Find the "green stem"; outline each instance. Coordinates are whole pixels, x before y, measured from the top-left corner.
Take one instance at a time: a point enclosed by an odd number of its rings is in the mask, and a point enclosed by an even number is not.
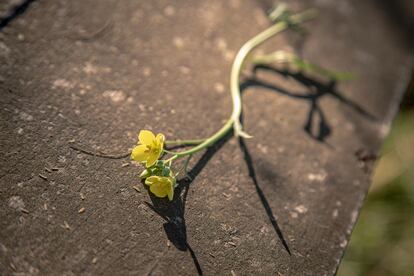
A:
[[[232,129],[233,122],[230,118],[226,123],[220,130],[200,144],[196,146],[189,150],[181,152],[172,152],[163,150],[167,153],[172,154],[175,156],[180,157],[193,154],[203,149],[208,147],[216,142],[223,137],[226,133]]]
[[[200,144],[206,140],[207,139],[196,139],[192,140],[181,140],[169,141],[165,141],[165,144],[168,145],[196,145]]]
[[[239,51],[236,57],[232,67],[230,83],[231,90],[233,102],[233,110],[231,118],[234,122],[234,131],[236,136],[251,137],[242,130],[242,125],[240,121],[240,117],[242,108],[241,101],[241,97],[239,81],[240,76],[243,65],[248,56],[253,50],[264,42],[272,37],[277,34],[287,29],[290,25],[294,24],[298,24],[308,20],[312,19],[316,14],[314,10],[309,10],[302,13],[293,15],[290,18],[289,22],[285,21],[280,22],[270,27],[251,39],[245,43]]]
[[[222,138],[233,128],[235,135],[247,138],[251,137],[247,133],[243,132],[240,117],[242,109],[240,86],[240,76],[244,63],[251,52],[253,50],[267,40],[277,34],[287,29],[291,24],[298,24],[311,19],[315,16],[315,12],[312,9],[299,14],[291,15],[289,22],[283,21],[272,26],[255,36],[244,44],[239,51],[234,61],[231,72],[230,81],[230,86],[233,105],[233,111],[230,117],[222,128],[213,135],[191,149],[181,152],[174,152],[164,151],[178,157],[180,157],[193,154],[210,146]]]

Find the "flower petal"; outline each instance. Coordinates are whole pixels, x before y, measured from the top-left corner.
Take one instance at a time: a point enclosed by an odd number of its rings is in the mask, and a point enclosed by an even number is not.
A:
[[[154,165],[157,161],[161,153],[162,152],[156,153],[152,152],[148,154],[146,161],[146,167],[150,167]]]
[[[151,131],[147,130],[141,130],[138,136],[139,140],[140,143],[144,145],[152,145],[153,141],[155,140],[155,136]]]
[[[147,178],[146,177],[145,184],[149,186],[150,186],[156,182],[159,182],[159,177],[157,176],[151,176]]]
[[[161,134],[157,134],[156,139],[157,146],[161,148],[162,150],[164,142],[165,141],[165,137],[164,135],[160,133]]]
[[[167,188],[166,182],[162,181],[163,182],[156,182],[150,186],[150,191],[156,196],[162,198],[166,196],[167,196]]]
[[[149,153],[147,150],[147,147],[144,145],[139,145],[133,148],[131,155],[131,159],[140,162],[142,162],[147,160]]]

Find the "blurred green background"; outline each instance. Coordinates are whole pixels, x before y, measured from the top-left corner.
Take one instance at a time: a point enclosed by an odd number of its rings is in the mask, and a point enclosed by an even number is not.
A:
[[[383,146],[381,156],[376,165],[370,191],[364,204],[356,226],[352,234],[351,240],[339,269],[337,276],[346,276],[365,275],[369,276],[396,275],[401,276],[414,275],[414,77],[409,86],[399,114],[395,120],[391,131]]]

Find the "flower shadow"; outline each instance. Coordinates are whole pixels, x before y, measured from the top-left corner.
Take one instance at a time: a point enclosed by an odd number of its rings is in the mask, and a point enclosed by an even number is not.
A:
[[[360,105],[356,102],[344,96],[336,89],[337,83],[335,80],[329,80],[326,82],[319,81],[308,76],[301,72],[294,72],[284,69],[278,69],[270,66],[258,65],[253,68],[253,77],[246,78],[242,85],[242,89],[244,90],[250,87],[261,87],[285,96],[305,101],[309,103],[309,109],[307,117],[303,126],[303,129],[310,137],[319,142],[326,143],[326,139],[332,134],[332,128],[325,113],[321,107],[320,100],[325,97],[331,97],[337,100],[341,103],[348,106],[358,114],[371,121],[377,121],[376,117],[367,111]],[[291,79],[303,86],[306,90],[299,92],[290,91],[272,83],[259,79],[256,74],[262,71],[267,71],[282,76],[287,79]]]
[[[163,227],[169,241],[180,251],[189,251],[195,266],[199,275],[203,274],[201,266],[194,251],[188,242],[187,237],[187,230],[185,218],[185,207],[188,193],[191,185],[198,175],[203,169],[214,155],[218,151],[222,148],[233,135],[231,132],[226,135],[214,145],[208,148],[206,151],[188,173],[188,177],[185,178],[178,181],[178,186],[175,192],[173,202],[168,202],[167,200],[155,197],[150,192],[151,203],[145,202],[148,207],[165,220]]]

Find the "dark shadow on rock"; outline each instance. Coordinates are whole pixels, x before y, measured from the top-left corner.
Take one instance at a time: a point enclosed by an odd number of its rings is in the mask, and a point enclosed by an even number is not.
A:
[[[151,203],[145,202],[151,209],[166,221],[164,224],[164,229],[168,239],[178,250],[185,251],[189,251],[199,275],[203,274],[201,266],[194,251],[188,242],[187,237],[187,232],[185,218],[185,206],[188,193],[191,184],[217,151],[221,149],[228,140],[234,135],[230,132],[213,146],[209,147],[193,167],[188,173],[188,177],[178,181],[178,186],[175,191],[174,198],[172,203],[165,199],[161,199],[154,196],[150,193]]]
[[[244,156],[245,161],[248,169],[249,175],[252,180],[255,187],[256,191],[270,221],[278,237],[286,251],[291,255],[291,252],[287,243],[279,226],[267,199],[265,195],[260,187],[257,179],[255,170],[253,165],[253,161],[249,152],[246,144],[243,138],[239,137],[239,144]]]
[[[300,72],[291,72],[287,70],[282,70],[267,66],[254,66],[253,72],[255,73],[261,70],[269,71],[276,74],[281,75],[286,78],[292,79],[304,86],[306,90],[303,92],[292,92],[278,86],[259,79],[255,76],[247,79],[243,82],[242,87],[243,90],[255,86],[265,88],[283,95],[309,102],[309,110],[307,118],[303,127],[304,131],[312,138],[320,142],[325,142],[326,138],[330,136],[332,129],[324,112],[319,102],[324,97],[330,96],[336,99],[340,102],[350,107],[356,112],[367,119],[373,121],[377,120],[373,115],[368,112],[356,102],[343,96],[340,92],[336,90],[336,81],[329,81],[325,83],[315,80],[307,76]]]
[[[325,83],[320,82],[309,77],[300,72],[294,73],[287,70],[280,70],[272,67],[259,65],[254,67],[253,72],[253,77],[245,80],[240,87],[243,93],[247,88],[255,86],[265,88],[283,95],[309,102],[310,107],[307,118],[303,127],[304,131],[312,138],[320,142],[326,143],[326,138],[331,134],[332,129],[328,122],[327,117],[323,111],[319,102],[322,97],[326,96],[330,96],[349,106],[358,113],[369,120],[376,121],[375,117],[366,111],[357,103],[343,96],[336,89],[336,81],[329,81]],[[239,144],[244,156],[248,171],[254,185],[257,193],[269,219],[279,239],[287,252],[291,255],[291,252],[276,219],[268,201],[263,191],[260,187],[257,178],[256,173],[250,153],[243,138],[239,138]],[[256,74],[258,70],[264,70],[281,75],[286,78],[291,78],[299,83],[306,88],[305,92],[292,92],[273,84],[257,79]],[[317,125],[315,127],[315,121],[317,121]]]
[[[0,17],[0,31],[20,15],[24,13],[30,5],[31,4],[37,0],[24,0],[18,5],[14,7],[12,11],[4,16],[5,17]]]
[[[266,66],[257,66],[253,69],[255,74],[259,70],[266,70],[283,76],[287,78],[292,78],[306,88],[305,92],[292,92],[277,86],[258,79],[255,76],[246,80],[241,86],[242,93],[248,88],[254,86],[266,88],[283,95],[309,102],[310,107],[306,121],[303,128],[308,135],[318,141],[323,142],[331,133],[331,127],[328,122],[327,118],[320,105],[319,100],[325,96],[330,96],[347,105],[361,115],[370,120],[376,120],[376,118],[365,110],[357,103],[343,96],[336,89],[336,82],[332,81],[325,83],[320,82],[310,78],[301,73],[295,73]],[[208,148],[188,174],[188,178],[180,180],[175,192],[174,200],[171,203],[166,200],[158,198],[150,194],[152,203],[145,202],[152,210],[165,220],[164,229],[169,240],[178,250],[185,251],[189,251],[199,275],[203,273],[199,262],[195,253],[187,241],[187,232],[185,218],[185,206],[188,193],[191,184],[213,156],[232,136],[232,131],[214,145]],[[239,138],[239,144],[244,156],[248,171],[264,209],[278,237],[286,251],[291,255],[290,249],[277,222],[268,200],[259,185],[251,156],[243,139]],[[173,146],[169,149],[176,149],[183,146]],[[314,125],[317,120],[317,126]]]

